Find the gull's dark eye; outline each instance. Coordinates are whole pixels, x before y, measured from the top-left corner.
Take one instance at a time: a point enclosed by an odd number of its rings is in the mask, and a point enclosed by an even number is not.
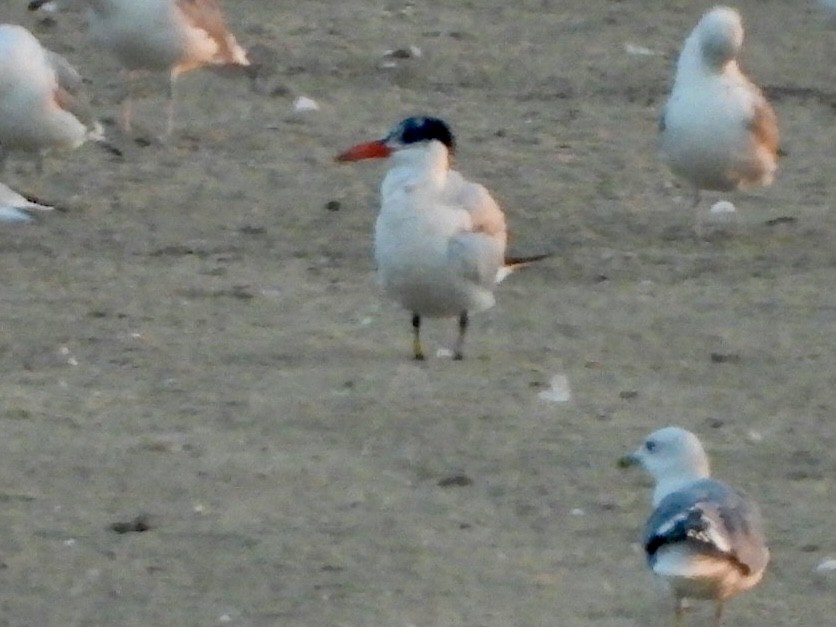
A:
[[[656,442],[652,441],[653,440],[649,440],[645,442],[645,447],[648,452],[653,452],[656,448]]]

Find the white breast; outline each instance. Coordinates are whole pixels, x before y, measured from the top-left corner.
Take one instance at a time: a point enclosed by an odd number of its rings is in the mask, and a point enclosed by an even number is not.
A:
[[[502,247],[486,235],[474,235],[472,242],[466,235],[474,231],[473,219],[466,209],[451,202],[447,182],[448,170],[438,166],[437,155],[404,150],[385,177],[381,190],[382,204],[375,228],[375,255],[379,279],[386,292],[408,310],[427,316],[454,316],[465,310],[478,311],[493,306],[493,280],[502,261]],[[484,273],[490,274],[490,280],[481,280],[478,269],[473,269],[480,263],[485,267]]]
[[[75,148],[85,142],[87,129],[73,114],[61,108],[56,100],[58,85],[57,76],[48,59],[47,54],[35,37],[22,27],[3,24],[0,28],[0,141],[7,148],[34,152],[54,148]]]

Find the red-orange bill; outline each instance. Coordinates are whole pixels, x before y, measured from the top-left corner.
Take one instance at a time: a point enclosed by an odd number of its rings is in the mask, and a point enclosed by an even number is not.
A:
[[[350,148],[336,157],[336,161],[340,162],[349,161],[353,161],[376,158],[386,158],[393,152],[381,139],[369,142],[363,143],[354,146]]]

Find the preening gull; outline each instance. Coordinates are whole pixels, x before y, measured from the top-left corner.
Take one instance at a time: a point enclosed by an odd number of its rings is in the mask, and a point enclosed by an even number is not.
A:
[[[33,154],[40,174],[43,168],[43,154],[54,149],[75,149],[88,140],[103,141],[102,127],[93,118],[89,105],[81,91],[82,80],[79,74],[63,57],[43,47],[31,32],[18,25],[2,24],[0,28],[0,147],[0,171],[3,167],[8,153],[18,151]]]
[[[761,580],[769,560],[758,507],[747,495],[719,481],[710,478],[708,459],[699,440],[693,433],[678,427],[666,427],[651,434],[639,449],[619,460],[621,466],[642,465],[656,481],[652,499],[654,509],[645,526],[642,540],[648,563],[655,575],[668,584],[675,598],[675,625],[681,625],[684,598],[715,600],[715,627],[722,624],[723,603],[729,598],[751,588]]]
[[[95,43],[113,54],[128,72],[128,93],[123,103],[122,125],[125,130],[131,130],[133,81],[141,71],[169,72],[169,83],[166,134],[170,135],[174,126],[175,84],[180,74],[207,66],[249,66],[246,52],[227,28],[223,14],[217,0],[63,0],[63,4],[80,3],[87,4],[90,33]],[[57,0],[32,0],[29,5],[30,10],[35,10],[46,4],[56,4]]]
[[[495,304],[494,288],[512,269],[543,258],[547,255],[512,259],[505,256],[507,233],[504,213],[484,186],[467,180],[450,167],[450,156],[455,150],[455,139],[447,123],[437,117],[409,117],[395,125],[384,138],[356,145],[338,156],[337,161],[355,161],[363,159],[391,157],[390,166],[381,186],[381,209],[375,225],[374,248],[379,280],[385,292],[412,313],[413,355],[416,360],[424,360],[424,354],[420,339],[421,317],[458,317],[458,335],[452,358],[463,359],[463,346],[470,312],[486,310]]]
[[[661,157],[675,173],[689,182],[694,188],[694,208],[699,204],[700,190],[731,191],[743,186],[772,184],[777,167],[779,135],[776,115],[761,90],[742,73],[736,60],[743,42],[744,32],[739,12],[727,7],[716,7],[704,15],[686,40],[678,61],[672,93],[662,112],[659,120]],[[698,213],[696,225],[699,235],[701,226]]]

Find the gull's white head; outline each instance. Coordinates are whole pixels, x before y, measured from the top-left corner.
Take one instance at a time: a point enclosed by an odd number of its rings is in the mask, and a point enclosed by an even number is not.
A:
[[[655,505],[669,493],[693,482],[708,477],[710,473],[708,458],[699,439],[691,432],[681,428],[671,426],[656,431],[649,435],[637,450],[621,458],[620,463],[622,467],[640,465],[654,478],[656,485],[653,501]]]
[[[695,30],[704,62],[710,66],[719,69],[737,57],[743,42],[744,32],[740,15],[736,10],[728,7],[718,6],[708,12],[702,17]]]

